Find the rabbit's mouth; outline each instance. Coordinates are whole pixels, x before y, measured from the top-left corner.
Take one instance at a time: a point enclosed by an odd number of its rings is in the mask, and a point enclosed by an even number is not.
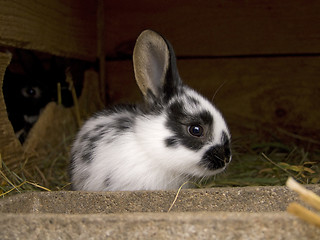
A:
[[[198,177],[200,178],[204,178],[211,177],[215,175],[219,174],[225,171],[227,167],[228,164],[227,164],[224,166],[220,168],[216,169],[212,168],[210,165],[206,165],[202,164],[201,166],[202,172],[199,174],[193,175]]]

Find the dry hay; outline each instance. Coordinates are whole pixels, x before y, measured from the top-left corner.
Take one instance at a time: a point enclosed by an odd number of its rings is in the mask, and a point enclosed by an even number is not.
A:
[[[302,147],[294,145],[285,145],[279,142],[264,142],[260,140],[255,141],[251,138],[246,141],[235,142],[233,150],[233,161],[225,172],[211,179],[203,179],[199,182],[194,184],[195,187],[247,186],[270,185],[284,185],[288,177],[293,177],[303,184],[320,184],[320,152],[315,150],[311,151],[307,151]],[[68,158],[71,142],[73,137],[68,136],[64,136],[64,140],[59,144],[51,149],[51,153],[44,157],[42,162],[38,162],[32,167],[22,167],[18,172],[13,172],[3,167],[2,171],[11,182],[10,184],[2,175],[2,186],[0,189],[3,193],[23,183],[26,183],[18,189],[13,190],[25,191],[44,190],[40,187],[45,187],[51,190],[57,190],[68,189],[69,182],[68,179]],[[55,150],[59,148],[59,151]]]

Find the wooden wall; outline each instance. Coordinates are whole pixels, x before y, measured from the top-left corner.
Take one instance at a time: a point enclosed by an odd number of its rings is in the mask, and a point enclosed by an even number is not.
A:
[[[319,12],[320,4],[318,0],[287,0],[283,1],[269,0],[261,0],[233,1],[217,0],[213,1],[207,0],[198,1],[188,0],[164,1],[152,1],[144,0],[128,1],[122,0],[114,1],[105,1],[105,7],[106,49],[108,56],[118,56],[117,51],[124,51],[126,44],[132,44],[141,30],[148,28],[156,30],[164,34],[170,40],[179,56],[210,56],[276,54],[319,53],[320,49],[318,39],[320,32],[319,28],[320,20]]]
[[[41,51],[59,56],[90,60],[95,60],[97,55],[97,20],[96,16],[97,8],[97,0],[90,1],[80,0],[70,0],[66,1],[48,0],[43,1],[29,0],[22,0],[12,1],[0,0],[0,46],[8,46]]]
[[[69,1],[51,0],[42,1],[30,0],[4,1],[0,0],[0,46],[15,47],[40,51],[60,56],[94,61],[106,57],[106,68],[101,61],[100,75],[108,86],[109,103],[130,102],[142,99],[134,80],[131,57],[135,40],[141,31],[148,28],[161,32],[172,44],[177,54],[180,73],[185,82],[211,99],[223,113],[230,126],[234,138],[245,137],[257,132],[268,132],[281,139],[297,140],[319,146],[320,124],[320,113],[318,105],[320,101],[320,27],[320,2],[313,0],[308,1],[300,0],[283,1],[269,0],[257,1],[253,0],[241,1],[209,0],[195,1],[191,0],[161,1],[137,0],[133,1],[119,0]],[[9,143],[0,145],[0,152],[4,160],[14,157],[12,151],[18,142],[8,140],[8,133],[13,134],[11,128],[0,128],[0,142]],[[1,78],[10,58],[7,54],[1,54],[0,69]],[[1,106],[1,118],[6,117],[5,106]],[[23,149],[18,149],[20,157]]]
[[[135,101],[141,97],[134,81],[131,56],[135,40],[141,31],[148,28],[158,31],[172,43],[178,57],[178,64],[181,76],[187,83],[211,99],[219,88],[213,102],[221,109],[235,137],[247,136],[254,132],[268,132],[280,138],[310,142],[319,144],[320,124],[320,112],[317,107],[320,102],[320,27],[320,2],[299,0],[287,1],[223,1],[195,1],[191,0],[159,1],[138,0],[136,1],[105,1],[105,49],[107,57],[106,75],[110,96],[113,102]]]
[[[2,91],[2,86],[4,73],[6,68],[10,62],[11,58],[11,54],[1,53],[0,51],[0,171],[2,167],[2,161],[6,162],[16,162],[20,161],[23,157],[23,151],[21,145],[19,141],[16,137],[12,126],[8,118],[6,108]]]
[[[97,16],[98,0],[91,1],[77,0],[59,1],[61,0],[47,0],[43,1],[31,0],[20,0],[12,1],[0,0],[0,51],[9,47],[35,50],[63,57],[80,59],[91,61],[96,61],[98,55],[97,40]],[[11,55],[5,49],[0,55],[0,170],[3,162],[10,168],[19,168],[28,162],[34,162],[35,158],[42,162],[44,154],[41,155],[39,148],[44,148],[42,152],[48,150],[43,147],[50,146],[49,151],[53,151],[54,147],[59,147],[58,143],[64,141],[64,136],[77,129],[74,113],[75,109],[72,108],[66,109],[53,103],[43,111],[51,114],[42,114],[31,132],[36,134],[30,134],[23,147],[16,137],[7,115],[6,106],[4,102],[2,90],[3,77],[11,59]],[[81,113],[87,110],[88,112],[101,107],[100,102],[96,101],[98,94],[93,95],[84,90],[82,96],[78,102],[82,102],[81,107]],[[97,74],[85,74],[85,83],[90,80],[90,88],[93,93],[99,92],[99,87],[97,87]],[[37,132],[36,129],[43,129],[41,133]],[[47,134],[50,132],[56,133],[54,135]],[[61,154],[60,150],[55,153]],[[89,102],[87,97],[91,96]],[[48,121],[48,116],[52,117]]]

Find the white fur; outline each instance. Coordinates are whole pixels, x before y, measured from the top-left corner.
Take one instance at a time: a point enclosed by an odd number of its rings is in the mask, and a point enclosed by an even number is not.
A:
[[[84,185],[76,190],[104,191],[113,190],[147,190],[176,189],[193,176],[197,177],[212,176],[224,170],[224,168],[213,171],[210,171],[198,165],[202,155],[214,144],[219,144],[222,131],[229,133],[225,123],[220,113],[206,100],[200,95],[193,90],[187,93],[201,102],[201,109],[197,108],[186,109],[191,112],[195,113],[205,109],[210,111],[213,114],[215,122],[213,131],[216,135],[208,146],[196,152],[189,149],[181,145],[178,148],[172,149],[165,146],[164,141],[171,133],[165,126],[166,116],[163,114],[159,116],[155,115],[147,115],[137,116],[133,131],[127,131],[121,137],[115,138],[113,142],[106,144],[111,133],[103,138],[100,142],[96,150],[96,155],[94,159],[90,164],[83,162],[80,156],[75,159],[76,168],[74,169],[73,182],[76,183],[84,176],[88,175]],[[103,124],[107,125],[114,121],[115,117],[131,115],[128,113],[121,113],[89,120],[83,127],[79,135],[92,130],[96,125]],[[80,142],[76,141],[73,148],[79,149]],[[104,184],[106,179],[108,179],[108,185]]]

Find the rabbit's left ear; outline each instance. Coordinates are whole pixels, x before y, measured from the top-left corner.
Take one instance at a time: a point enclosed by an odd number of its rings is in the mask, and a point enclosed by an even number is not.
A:
[[[181,82],[177,68],[175,54],[169,42],[165,40],[162,36],[155,32],[150,30],[144,30],[138,38],[134,49],[133,56],[134,71],[136,80],[139,87],[144,96],[148,98],[149,90],[158,99],[166,100],[170,99],[177,90]]]

